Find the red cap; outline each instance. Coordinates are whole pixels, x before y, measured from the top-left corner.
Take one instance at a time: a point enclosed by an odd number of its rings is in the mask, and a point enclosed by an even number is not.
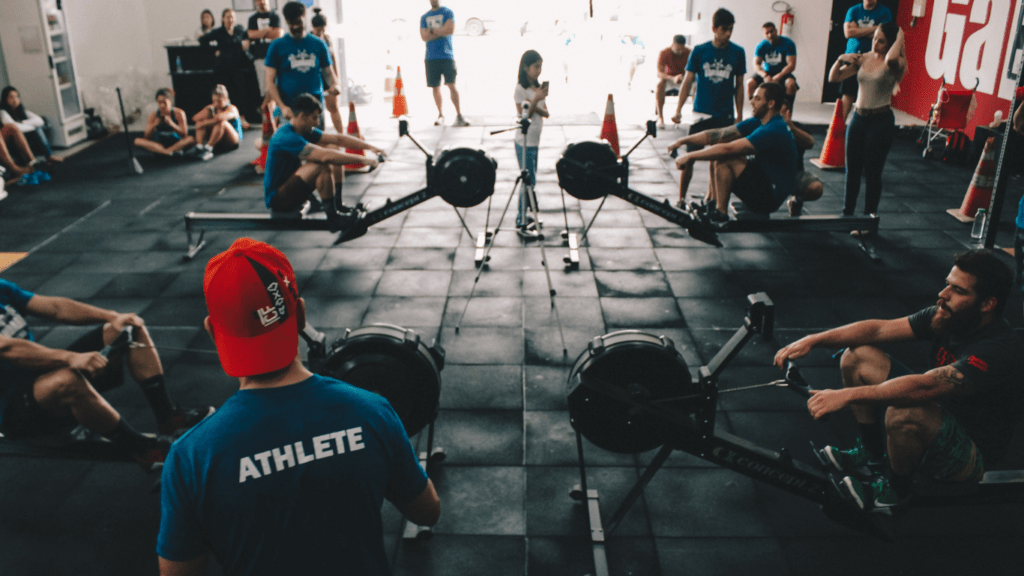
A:
[[[295,359],[298,350],[297,301],[297,287],[292,267],[284,254],[268,244],[248,238],[240,238],[234,242],[228,250],[212,258],[207,265],[204,281],[204,293],[220,361],[225,372],[232,377],[243,377],[267,373],[285,368]]]

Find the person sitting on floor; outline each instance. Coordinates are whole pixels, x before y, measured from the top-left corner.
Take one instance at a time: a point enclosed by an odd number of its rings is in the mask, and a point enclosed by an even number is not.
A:
[[[148,470],[164,460],[172,440],[170,435],[194,425],[214,411],[213,407],[187,410],[172,402],[164,383],[164,373],[159,356],[142,318],[134,314],[103,309],[66,298],[34,294],[7,280],[0,279],[0,433],[14,439],[52,433],[76,423],[110,440]],[[125,362],[133,379],[139,384],[157,419],[160,436],[153,437],[139,433],[101,396],[90,380],[100,389],[116,388],[123,380],[123,366]],[[79,325],[100,324],[63,350],[51,348],[35,343],[24,314],[36,316],[64,324]],[[132,346],[126,351],[113,351],[106,357],[98,351],[114,342],[126,327],[132,327]]]
[[[310,198],[314,189],[320,196],[332,231],[341,231],[347,220],[338,213],[347,211],[341,201],[341,191],[344,165],[357,163],[377,167],[377,155],[382,155],[383,151],[362,140],[342,134],[325,134],[316,127],[320,124],[323,108],[319,99],[309,94],[300,94],[291,102],[291,120],[276,131],[269,143],[264,183],[266,207],[279,212],[299,211]],[[344,153],[324,147],[330,145],[352,149],[365,149],[373,153],[366,156]]]
[[[774,212],[795,190],[797,166],[797,148],[794,137],[779,112],[786,96],[781,84],[766,81],[758,87],[751,101],[754,116],[731,127],[705,131],[679,139],[668,148],[670,152],[684,145],[691,144],[710,146],[701,150],[680,155],[675,164],[682,170],[696,160],[711,160],[711,179],[706,200],[709,206],[709,216],[712,221],[723,222],[728,220],[728,200],[734,192],[752,211],[763,214]],[[753,160],[747,161],[752,154]]]
[[[174,107],[174,91],[169,88],[161,88],[156,93],[155,98],[159,109],[149,114],[146,128],[142,137],[135,139],[134,144],[139,147],[156,154],[164,156],[181,157],[184,151],[195,143],[194,138],[188,134],[187,118],[184,111],[180,108]]]
[[[37,175],[37,168],[45,164],[45,160],[34,156],[31,151],[30,146],[24,134],[13,124],[3,124],[0,128],[0,164],[6,169],[2,176],[7,184],[34,185],[40,182]],[[27,164],[18,163],[20,159],[27,159]]]
[[[242,127],[239,111],[230,101],[227,88],[223,84],[218,84],[211,93],[212,103],[199,111],[192,118],[195,128],[196,149],[203,161],[213,158],[215,152],[225,152],[237,149],[242,138]]]
[[[45,159],[48,164],[59,163],[63,161],[61,157],[54,155],[46,133],[47,123],[45,119],[25,108],[18,91],[12,86],[6,86],[0,94],[0,125],[14,124],[24,134],[32,153],[35,157]],[[49,180],[49,175],[39,170],[37,176],[41,182]],[[32,158],[26,158],[26,162],[31,162]]]
[[[798,152],[796,180],[796,186],[794,194],[786,201],[790,216],[800,216],[804,202],[819,200],[823,194],[824,189],[823,182],[812,173],[806,170],[803,157],[806,151],[814,147],[815,143],[814,137],[804,130],[802,126],[792,120],[792,110],[788,98],[783,104],[780,112],[794,137]]]

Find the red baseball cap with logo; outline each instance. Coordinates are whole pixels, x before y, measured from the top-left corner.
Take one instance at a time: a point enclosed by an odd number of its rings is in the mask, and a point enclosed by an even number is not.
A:
[[[285,368],[295,359],[298,349],[298,330],[296,312],[298,292],[292,267],[284,254],[268,244],[248,238],[240,238],[234,242],[228,250],[212,258],[207,265],[204,280],[204,290],[209,316],[220,361],[225,372],[232,377],[243,377],[267,373]]]

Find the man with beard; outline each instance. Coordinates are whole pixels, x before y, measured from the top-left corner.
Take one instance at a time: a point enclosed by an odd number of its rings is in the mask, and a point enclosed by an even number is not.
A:
[[[778,351],[774,364],[783,368],[787,360],[802,357],[815,347],[846,348],[840,363],[844,389],[812,391],[807,407],[815,419],[850,406],[862,433],[855,447],[846,451],[829,446],[822,451],[838,470],[850,472],[888,450],[889,474],[869,482],[846,476],[842,483],[860,507],[890,514],[910,497],[914,472],[942,482],[977,482],[986,470],[1005,455],[1014,425],[1021,412],[1022,387],[1019,380],[1024,362],[1022,344],[1002,315],[1012,283],[1010,268],[985,249],[958,254],[936,304],[909,316],[892,320],[867,320],[804,337]],[[928,371],[918,375],[875,345],[908,340],[927,340],[932,342]],[[884,407],[884,428],[878,425]]]
[[[677,168],[686,171],[695,160],[711,160],[711,179],[706,200],[709,205],[709,215],[712,221],[721,222],[728,221],[728,201],[733,192],[753,211],[764,215],[774,212],[795,189],[798,153],[794,138],[780,112],[786,97],[783,85],[773,82],[766,82],[757,88],[752,99],[753,117],[729,127],[707,130],[681,138],[667,148],[670,152],[684,145],[699,145],[701,149],[680,155],[676,162]],[[713,200],[717,209],[711,207]]]

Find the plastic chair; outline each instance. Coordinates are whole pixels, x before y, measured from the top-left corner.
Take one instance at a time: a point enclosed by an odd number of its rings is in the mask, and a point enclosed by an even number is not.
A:
[[[932,142],[939,139],[946,138],[957,132],[962,132],[973,117],[977,106],[976,91],[979,80],[971,90],[958,90],[947,87],[943,77],[937,96],[937,100],[930,109],[928,123],[918,142],[923,148],[922,157],[927,157],[932,149]]]

